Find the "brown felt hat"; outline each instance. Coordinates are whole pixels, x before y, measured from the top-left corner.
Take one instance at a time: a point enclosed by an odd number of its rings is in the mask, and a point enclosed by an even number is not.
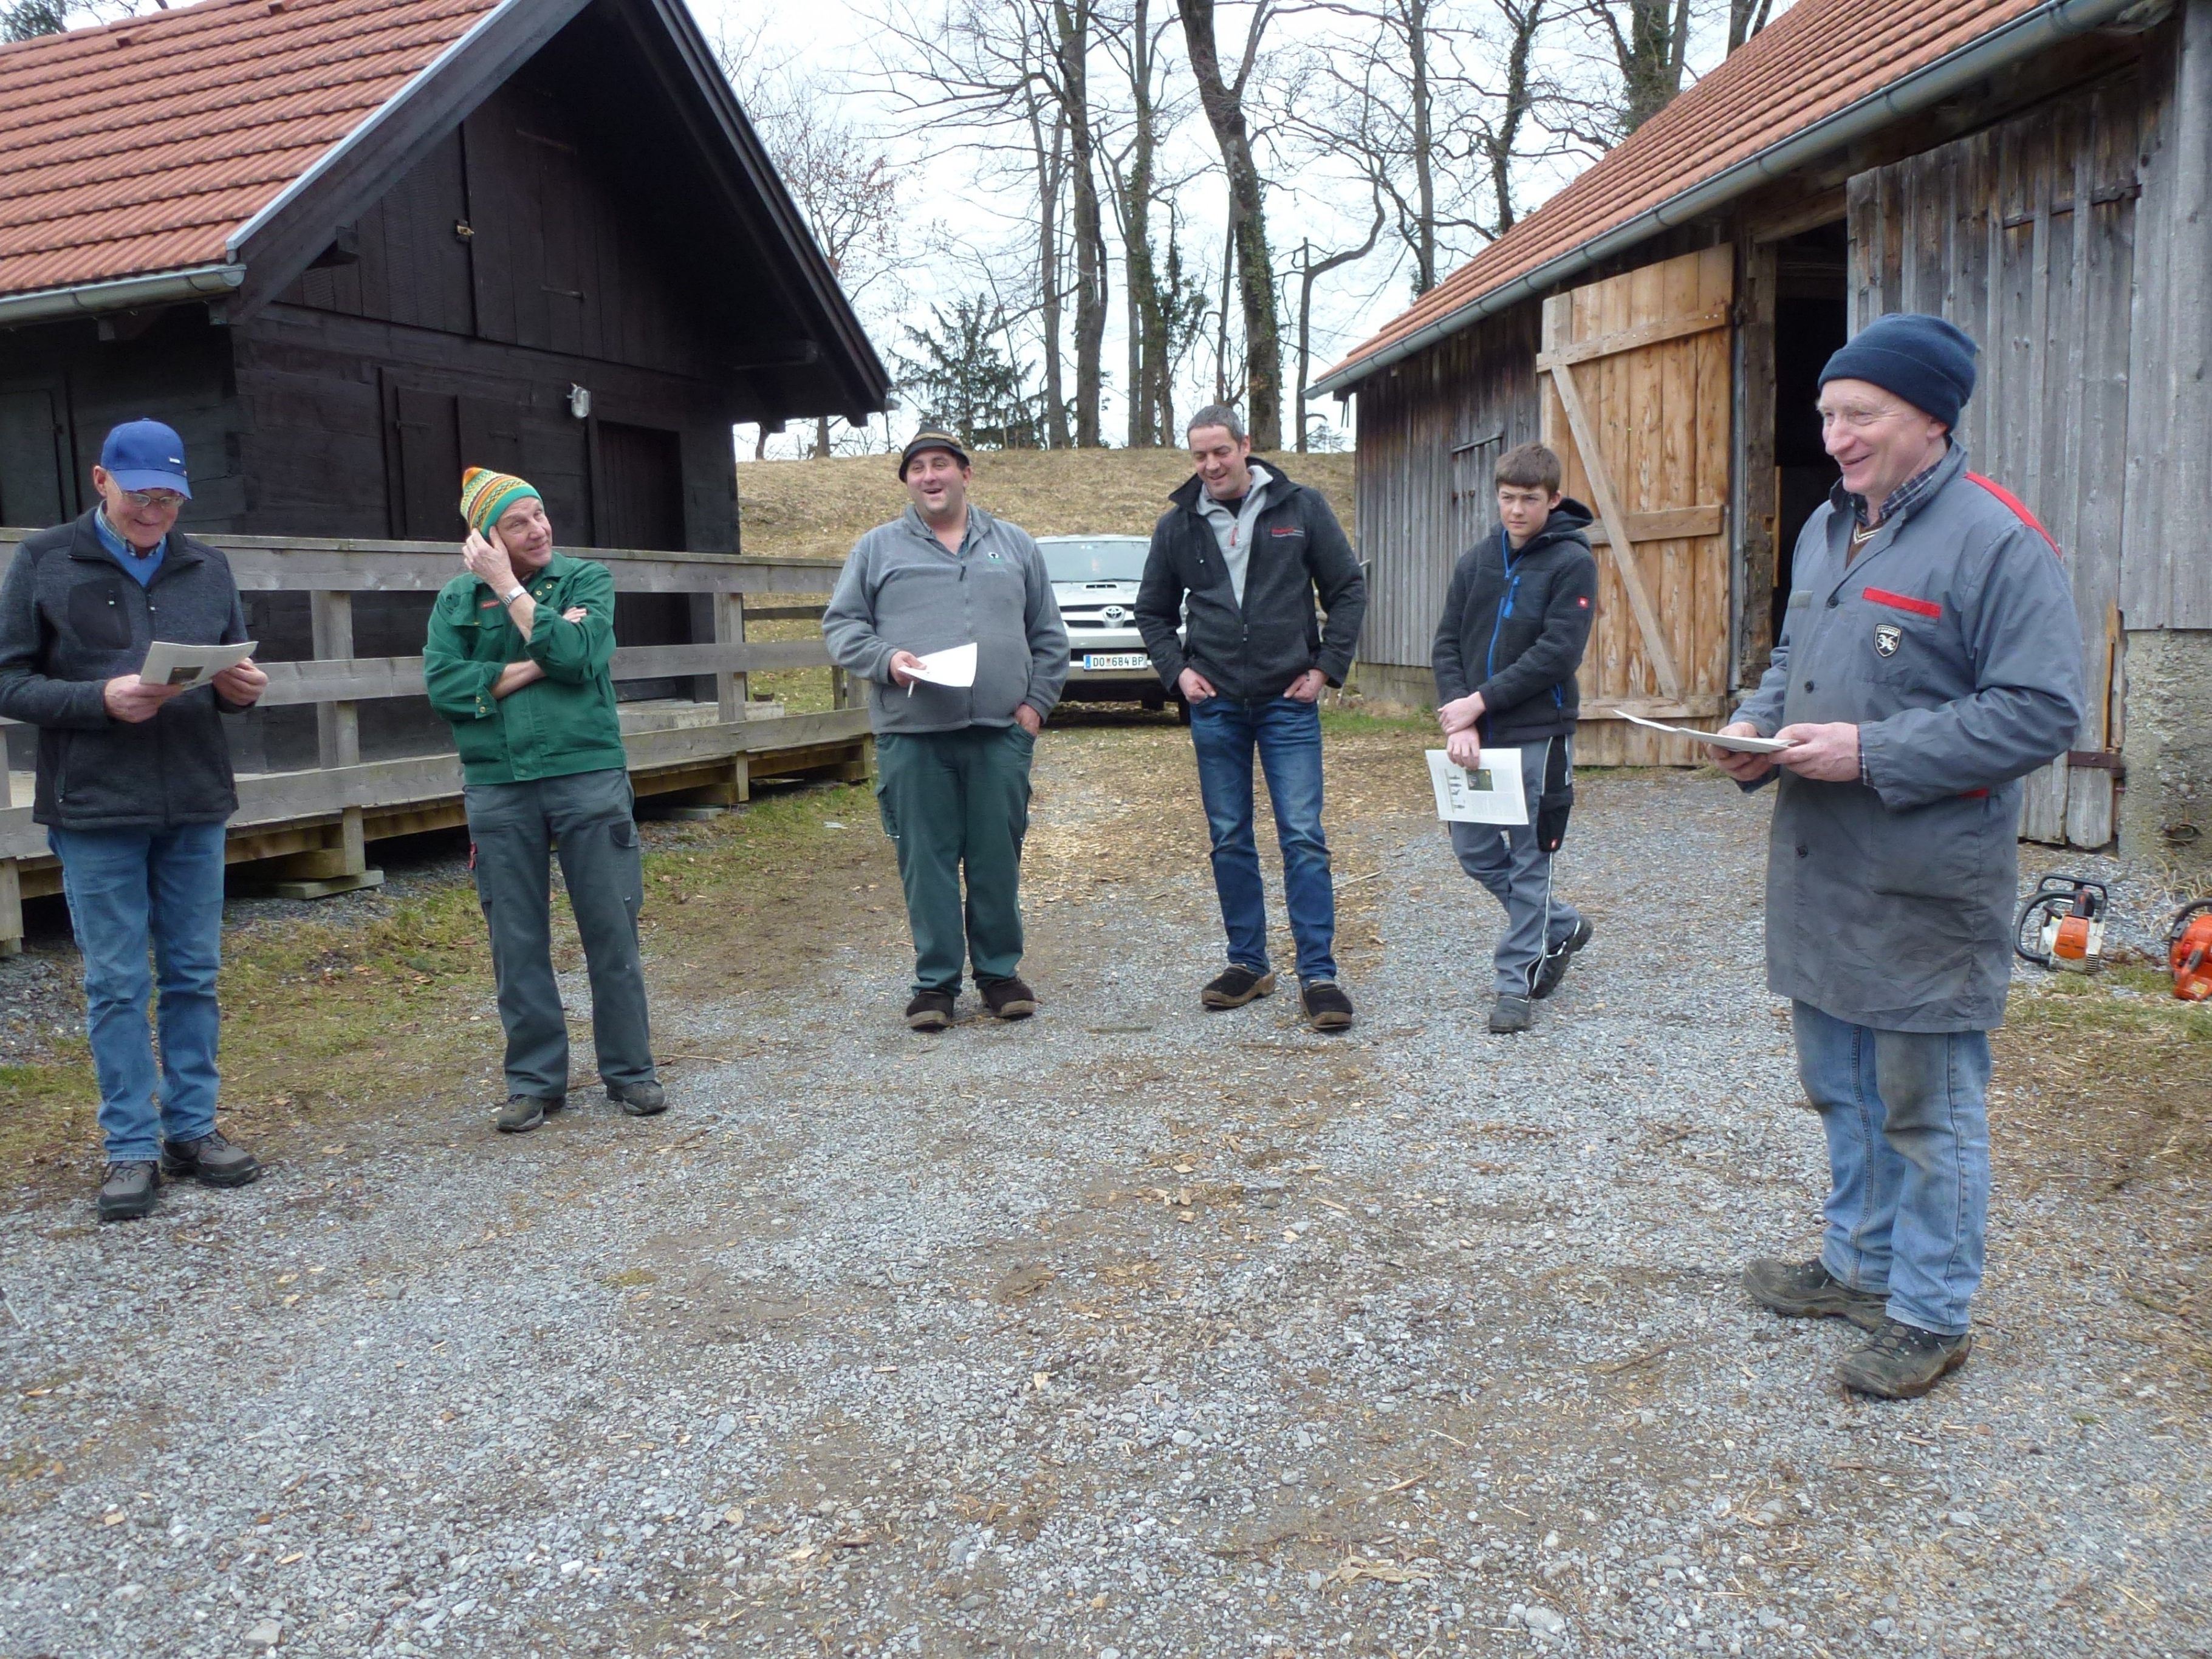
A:
[[[972,465],[970,459],[957,438],[945,432],[933,429],[924,429],[915,435],[902,451],[897,475],[902,483],[913,458],[919,453],[932,449],[940,449],[950,452],[964,469]]]

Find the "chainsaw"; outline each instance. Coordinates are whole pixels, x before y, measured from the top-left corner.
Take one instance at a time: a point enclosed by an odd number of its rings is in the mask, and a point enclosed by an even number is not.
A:
[[[2109,900],[2106,884],[2075,876],[2046,875],[2021,907],[2015,923],[2014,950],[2023,960],[2044,968],[2087,973],[2099,964]]]
[[[2184,1000],[2203,1001],[2212,998],[2212,899],[2200,899],[2183,906],[2173,917],[2167,930],[2170,963],[2174,977],[2174,996]]]

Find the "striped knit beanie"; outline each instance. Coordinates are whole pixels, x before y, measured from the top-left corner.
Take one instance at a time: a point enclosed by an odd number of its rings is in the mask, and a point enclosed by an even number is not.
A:
[[[474,466],[465,471],[459,510],[471,528],[479,534],[488,533],[507,507],[520,499],[540,496],[536,488],[521,478]]]

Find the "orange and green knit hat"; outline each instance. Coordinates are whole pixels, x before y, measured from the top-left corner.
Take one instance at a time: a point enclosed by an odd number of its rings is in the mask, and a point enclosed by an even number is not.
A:
[[[526,497],[539,497],[541,492],[522,478],[472,466],[465,471],[459,510],[470,526],[479,534],[487,534],[509,504]]]

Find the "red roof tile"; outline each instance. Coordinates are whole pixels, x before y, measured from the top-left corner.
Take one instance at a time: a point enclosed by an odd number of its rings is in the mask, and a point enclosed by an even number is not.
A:
[[[494,9],[497,0],[205,0],[194,6],[0,47],[0,294],[22,293],[222,263],[228,238]]]
[[[1799,0],[1786,13],[1543,204],[1328,370],[1323,380],[1344,374],[1395,343],[1557,258],[2035,9],[2039,0]]]

